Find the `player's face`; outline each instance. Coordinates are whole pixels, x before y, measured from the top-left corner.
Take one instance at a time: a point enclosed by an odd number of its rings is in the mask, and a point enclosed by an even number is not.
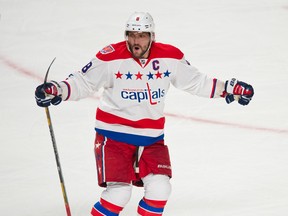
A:
[[[132,54],[135,58],[148,58],[149,54],[149,51],[148,51],[150,43],[151,37],[150,39],[150,34],[147,32],[128,32],[127,35],[127,40],[129,48]]]

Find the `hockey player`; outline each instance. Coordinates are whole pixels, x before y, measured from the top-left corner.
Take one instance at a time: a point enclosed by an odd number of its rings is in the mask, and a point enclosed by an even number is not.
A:
[[[126,24],[125,31],[125,41],[109,45],[98,52],[94,58],[78,72],[73,73],[65,80],[60,82],[52,81],[41,85],[36,88],[35,95],[38,106],[46,107],[51,104],[58,105],[61,101],[78,100],[87,97],[102,88],[104,89],[101,101],[96,113],[96,125],[95,151],[99,186],[105,187],[98,202],[93,207],[91,212],[92,216],[117,216],[129,201],[133,185],[144,186],[144,195],[138,206],[138,215],[147,216],[161,216],[171,191],[170,179],[172,175],[168,148],[164,142],[164,128],[165,118],[163,113],[164,103],[170,84],[194,95],[210,98],[223,98],[230,104],[236,97],[239,104],[248,105],[254,93],[252,86],[246,83],[233,78],[224,82],[215,78],[210,78],[200,72],[186,61],[182,52],[173,46],[155,42],[154,23],[150,13],[136,12],[131,15]]]

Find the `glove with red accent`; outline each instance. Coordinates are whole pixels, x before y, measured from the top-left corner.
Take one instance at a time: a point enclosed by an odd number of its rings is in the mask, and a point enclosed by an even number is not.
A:
[[[42,84],[37,87],[35,91],[35,97],[37,105],[41,107],[47,107],[51,105],[51,104],[56,105],[60,104],[62,100],[62,89],[59,84],[55,81],[52,81],[45,84]]]
[[[225,98],[225,99],[228,104],[234,101],[236,97],[238,99],[238,103],[242,105],[248,105],[252,98],[254,94],[254,90],[252,86],[251,85],[241,81],[236,80],[238,79],[232,78],[231,80],[227,80],[225,83],[225,90],[223,95]]]

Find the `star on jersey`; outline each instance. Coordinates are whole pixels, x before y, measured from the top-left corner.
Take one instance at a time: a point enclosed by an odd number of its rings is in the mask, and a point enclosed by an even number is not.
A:
[[[124,75],[120,73],[120,71],[117,72],[119,73],[115,73],[116,77],[116,79],[119,79],[117,78],[122,79],[122,75]]]
[[[141,79],[142,80],[143,73],[142,75],[139,71],[136,75],[135,73],[136,77],[136,81],[137,79]]]
[[[164,77],[169,77],[171,73],[170,71],[169,73],[168,69],[165,73],[164,71]]]
[[[153,79],[154,79],[153,76],[153,75],[149,70],[149,74],[146,76],[148,76],[148,80]]]
[[[161,80],[162,78],[162,74],[164,74],[159,72],[159,71],[154,75],[156,75],[156,79],[160,78]]]
[[[125,74],[126,76],[126,80],[129,79],[133,80],[132,79],[133,74],[129,73],[131,72],[129,70],[127,74]]]

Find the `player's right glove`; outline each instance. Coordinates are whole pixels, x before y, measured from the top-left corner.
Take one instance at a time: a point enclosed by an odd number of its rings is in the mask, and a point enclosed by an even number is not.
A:
[[[228,104],[234,101],[236,96],[238,99],[238,103],[242,105],[248,105],[252,98],[254,94],[254,90],[252,86],[251,85],[241,81],[236,80],[238,79],[232,78],[231,80],[227,80],[225,83],[225,99]]]
[[[37,105],[41,107],[47,107],[51,105],[51,104],[56,105],[60,104],[62,100],[62,89],[59,84],[55,81],[52,81],[45,84],[42,84],[37,87],[35,91],[35,97]]]

